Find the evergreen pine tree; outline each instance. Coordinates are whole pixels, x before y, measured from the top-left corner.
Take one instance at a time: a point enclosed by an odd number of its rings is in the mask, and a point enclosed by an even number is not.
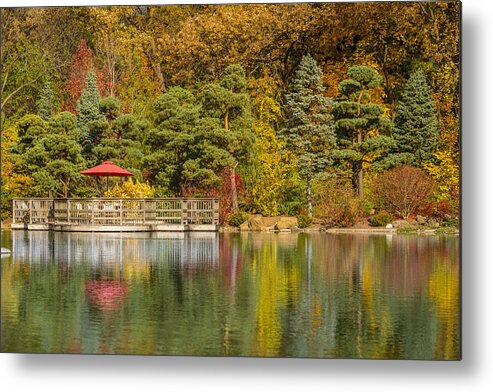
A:
[[[286,97],[286,127],[281,131],[281,135],[286,142],[287,148],[291,150],[297,158],[301,178],[305,181],[305,190],[308,215],[312,215],[311,187],[313,179],[331,163],[331,152],[336,142],[333,117],[330,113],[334,102],[322,94],[325,89],[322,84],[322,71],[312,56],[308,55],[303,57],[300,64],[293,77],[290,90]]]
[[[372,164],[376,157],[390,150],[393,145],[393,140],[389,137],[381,134],[390,133],[392,124],[390,119],[383,115],[384,111],[382,106],[371,102],[371,90],[379,86],[382,80],[374,69],[364,66],[353,66],[348,69],[349,79],[341,81],[338,86],[342,99],[338,101],[334,109],[334,114],[336,118],[336,128],[339,148],[333,156],[341,161],[349,163],[352,177],[353,188],[357,191],[359,197],[363,197],[363,164]]]
[[[50,118],[53,113],[53,92],[51,87],[51,83],[47,80],[42,91],[40,103],[39,108],[39,115],[42,119],[47,120]]]
[[[395,121],[395,128],[393,131],[393,136],[396,142],[396,153],[413,154],[414,165],[419,165],[430,160],[437,149],[439,130],[436,105],[432,97],[432,91],[426,80],[425,74],[421,71],[415,71],[410,77],[405,87],[399,104],[397,108],[397,115]]]
[[[202,108],[202,114],[206,117],[199,127],[198,134],[223,132],[223,135],[210,143],[205,139],[202,147],[207,154],[207,148],[217,149],[218,154],[223,154],[229,170],[231,197],[231,210],[234,214],[239,212],[237,174],[237,166],[247,161],[254,142],[253,127],[250,99],[247,89],[247,79],[243,67],[237,63],[227,67],[218,83],[209,84],[204,89]],[[189,177],[194,178],[195,169],[184,172]],[[223,127],[212,126],[218,119]]]
[[[80,98],[77,103],[77,125],[80,131],[80,141],[83,146],[91,143],[90,136],[90,129],[89,125],[92,121],[105,120],[104,116],[100,111],[99,105],[100,99],[96,82],[96,75],[94,71],[90,71],[87,75],[85,88]]]

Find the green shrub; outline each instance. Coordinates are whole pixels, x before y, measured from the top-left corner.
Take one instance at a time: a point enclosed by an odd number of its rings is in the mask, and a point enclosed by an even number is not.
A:
[[[452,217],[442,222],[442,226],[447,227],[454,228],[458,228],[459,226],[459,221],[458,217]]]
[[[385,226],[393,221],[393,216],[389,213],[386,211],[381,210],[377,213],[369,218],[369,224],[372,226]]]
[[[230,217],[228,222],[231,226],[235,226],[238,227],[247,220],[248,216],[246,213],[242,212],[239,213],[235,214],[234,214]]]
[[[313,219],[307,215],[303,214],[297,216],[298,227],[301,228],[305,228],[310,226],[313,221]]]

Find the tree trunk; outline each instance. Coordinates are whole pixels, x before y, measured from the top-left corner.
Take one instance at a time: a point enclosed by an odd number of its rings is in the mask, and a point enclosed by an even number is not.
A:
[[[307,212],[307,213],[309,217],[312,217],[313,209],[312,201],[311,196],[311,178],[307,180],[306,191]]]
[[[151,37],[150,42],[151,46],[151,50],[149,54],[148,52],[148,57],[151,63],[151,65],[155,75],[157,78],[160,90],[162,93],[166,92],[166,86],[164,78],[160,64],[157,51],[157,46],[154,37]]]
[[[238,197],[237,193],[236,174],[235,170],[239,162],[236,162],[231,168],[230,176],[231,186],[231,193],[232,211],[235,215],[239,212]],[[224,126],[227,133],[229,130],[229,105],[227,103],[224,118]]]
[[[231,183],[231,189],[232,209],[233,214],[237,214],[239,211],[238,198],[237,194],[236,173],[235,168],[237,167],[238,163],[236,163],[231,169],[230,177]]]
[[[363,184],[363,175],[362,162],[359,163],[358,180],[358,196],[361,198],[363,198],[364,193]]]
[[[358,195],[361,199],[363,196],[363,163],[361,159],[357,164],[356,168],[357,170],[357,189]],[[362,133],[360,129],[358,132],[358,144],[361,145],[362,141]]]

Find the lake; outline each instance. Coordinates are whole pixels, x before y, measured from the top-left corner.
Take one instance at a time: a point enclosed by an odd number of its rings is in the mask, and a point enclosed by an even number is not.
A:
[[[1,295],[1,348],[3,352],[77,353],[288,357],[422,359],[459,359],[460,353],[459,236],[441,236],[299,233],[67,233],[21,231],[4,231],[1,245],[14,250],[12,255],[2,257]]]

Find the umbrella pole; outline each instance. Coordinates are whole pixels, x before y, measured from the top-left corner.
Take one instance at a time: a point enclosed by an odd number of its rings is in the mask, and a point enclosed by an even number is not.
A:
[[[107,193],[109,189],[109,184],[108,186],[109,181],[109,177],[107,175],[106,179],[107,177]]]

